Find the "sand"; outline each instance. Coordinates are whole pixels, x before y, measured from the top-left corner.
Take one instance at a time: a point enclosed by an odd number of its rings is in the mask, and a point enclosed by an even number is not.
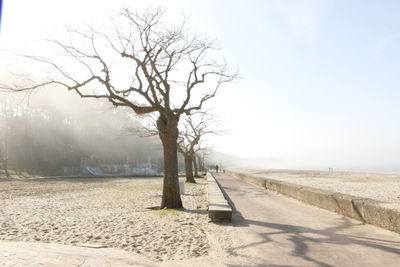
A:
[[[158,264],[165,267],[208,266],[255,266],[249,263],[248,255],[237,253],[240,249],[253,247],[253,242],[248,243],[239,230],[248,228],[239,212],[234,214],[234,223],[209,223],[207,208],[207,189],[205,180],[198,178],[198,184],[186,184],[186,194],[182,196],[183,202],[186,209],[182,211],[153,211],[145,208],[160,205],[162,180],[158,178],[137,178],[133,179],[111,178],[76,179],[47,179],[25,180],[0,179],[0,240],[34,242],[33,244],[64,244],[84,248],[120,248],[134,256],[137,254]],[[334,173],[322,173],[312,172],[249,170],[250,172],[276,179],[327,189],[331,186],[336,191],[364,194],[370,198],[374,196],[387,199],[389,204],[396,203],[396,188],[394,193],[381,192],[383,183],[392,189],[398,184],[397,175],[382,181],[379,175],[369,175]],[[370,192],[364,189],[363,184],[375,189]],[[355,183],[352,191],[345,191],[353,187],[346,185]],[[371,187],[372,182],[377,184]]]
[[[157,262],[171,260],[189,259],[208,255],[209,247],[209,241],[206,234],[209,223],[207,209],[206,181],[198,179],[198,184],[186,184],[186,194],[182,196],[185,209],[181,211],[169,210],[154,211],[145,208],[160,205],[162,178],[104,178],[66,179],[7,180],[0,180],[0,240],[55,243],[79,246],[119,248],[142,255],[149,259]]]
[[[351,172],[343,172],[311,171],[280,170],[274,169],[266,169],[262,170],[252,169],[232,169],[232,170],[244,173],[248,173],[253,175],[300,185],[351,195],[363,198],[368,198],[384,202],[382,205],[391,208],[400,210],[400,174],[361,173]]]

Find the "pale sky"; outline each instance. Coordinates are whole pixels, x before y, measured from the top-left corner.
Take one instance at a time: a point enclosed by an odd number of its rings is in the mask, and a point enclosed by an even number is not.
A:
[[[62,29],[63,25],[74,25],[106,23],[113,10],[118,11],[121,7],[142,8],[149,4],[165,6],[172,20],[180,17],[181,11],[190,16],[189,25],[193,29],[217,40],[228,63],[233,67],[239,67],[242,79],[224,88],[213,103],[217,112],[225,122],[224,126],[231,133],[213,139],[215,150],[246,157],[265,157],[265,168],[277,168],[326,169],[367,171],[400,172],[400,125],[398,121],[400,113],[400,1],[373,1],[363,0],[345,1],[292,0],[288,1],[249,0],[155,1],[116,0],[112,1],[72,0],[68,1],[40,0],[4,0],[3,13],[0,36],[0,48],[21,52],[29,50],[39,51],[41,40]]]

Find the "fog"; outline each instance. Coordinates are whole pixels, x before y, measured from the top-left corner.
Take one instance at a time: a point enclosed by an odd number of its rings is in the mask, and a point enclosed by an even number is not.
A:
[[[351,172],[394,173],[400,173],[399,163],[394,159],[398,157],[398,152],[393,148],[391,149],[370,151],[362,152],[358,152],[350,149],[348,154],[338,151],[328,153],[316,152],[312,155],[304,153],[303,150],[296,153],[292,151],[286,153],[280,157],[276,156],[244,156],[220,152],[215,150],[209,152],[207,158],[207,165],[212,168],[217,164],[223,168],[244,168],[267,169],[282,169],[303,170],[332,171]]]
[[[27,93],[0,93],[0,165],[11,173],[15,172],[26,175],[57,175],[80,174],[82,166],[111,166],[150,167],[160,173],[163,166],[162,149],[158,136],[150,137],[138,137],[142,123],[147,123],[136,116],[128,109],[121,107],[115,108],[107,101],[88,99],[83,99],[74,93],[54,86]],[[347,157],[338,158],[338,151],[331,150],[330,155],[324,155],[318,161],[317,153],[308,156],[297,154],[293,150],[290,155],[252,156],[224,153],[213,148],[213,142],[229,137],[232,133],[220,136],[213,136],[204,142],[208,145],[207,151],[198,153],[199,158],[203,159],[210,168],[217,164],[224,168],[261,168],[323,170],[333,169],[339,171],[398,172],[400,171],[395,161],[389,163],[387,153],[376,153],[376,158],[371,158],[371,153],[360,153],[358,157],[353,156],[354,151]],[[183,162],[180,157],[180,168],[183,169]],[[385,159],[380,159],[381,155],[385,155]],[[3,171],[0,176],[6,175]],[[370,162],[367,167],[366,162]]]
[[[224,121],[224,127],[231,132],[223,137],[213,136],[212,141],[216,151],[225,152],[210,154],[207,162],[211,165],[221,162],[223,166],[242,167],[336,170],[348,171],[400,172],[398,160],[400,156],[400,128],[397,122],[400,109],[398,104],[400,79],[398,74],[400,37],[396,32],[400,24],[397,1],[383,5],[376,2],[365,3],[361,10],[358,2],[336,2],[328,1],[311,6],[308,1],[296,1],[296,4],[286,1],[260,1],[256,4],[243,1],[168,1],[167,8],[171,22],[179,21],[182,12],[190,16],[188,27],[217,40],[227,61],[240,68],[242,79],[219,92],[213,103],[216,112]],[[118,0],[111,2],[80,1],[80,3],[45,1],[46,9],[30,1],[9,1],[4,13],[0,48],[26,54],[48,54],[49,50],[40,40],[59,35],[63,25],[104,25],[113,14],[110,10],[116,10],[125,5],[132,5],[131,1]],[[110,136],[96,137],[89,129],[108,128],[110,121],[92,120],[87,116],[88,124],[97,122],[97,126],[79,126],[88,135],[94,136],[83,144],[98,149],[95,140],[104,140]],[[100,115],[110,109],[115,113],[109,106],[89,108],[86,100],[75,100],[90,111]],[[140,9],[152,2],[155,6],[166,1],[150,0],[146,1],[135,1],[134,7]],[[38,77],[43,77],[48,74],[37,68],[28,69]],[[12,60],[13,65],[28,67],[25,62]],[[66,112],[74,112],[64,104],[56,101]],[[131,137],[142,144],[150,141]],[[119,151],[112,143],[107,143],[114,150]],[[115,130],[112,136],[118,136],[120,130]],[[8,96],[0,95],[1,102]],[[8,63],[2,56],[2,64]]]
[[[28,175],[59,175],[79,173],[82,166],[93,166],[122,165],[134,167],[146,166],[154,169],[159,172],[162,168],[162,158],[161,147],[157,137],[149,138],[144,138],[136,136],[134,131],[126,129],[140,127],[140,123],[130,110],[119,107],[115,108],[108,102],[97,100],[82,99],[77,95],[67,91],[63,88],[51,87],[28,93],[0,93],[0,100],[0,151],[2,168],[13,172],[24,173]]]

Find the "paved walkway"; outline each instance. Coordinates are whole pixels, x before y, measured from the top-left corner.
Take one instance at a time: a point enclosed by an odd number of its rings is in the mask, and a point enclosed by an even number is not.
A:
[[[84,247],[55,244],[20,242],[10,242],[0,241],[0,266],[14,267],[21,266],[28,266],[32,267],[41,266],[50,267],[54,266],[73,267],[100,267],[131,266],[146,267],[155,266],[154,264],[138,256],[133,256],[132,253],[129,253],[120,249],[104,248]]]
[[[248,266],[400,266],[400,235],[369,225],[365,225],[361,223],[327,211],[269,192],[262,188],[245,183],[228,175],[219,173],[214,176],[226,191],[233,203],[236,210],[232,223],[237,228],[236,233],[237,243],[242,245],[231,248],[230,254],[234,257],[245,257],[248,261]]]

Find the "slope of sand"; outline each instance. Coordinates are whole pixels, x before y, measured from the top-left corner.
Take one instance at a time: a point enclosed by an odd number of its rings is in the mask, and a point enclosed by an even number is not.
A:
[[[181,211],[168,210],[156,211],[145,208],[160,205],[161,196],[162,178],[107,179],[96,178],[84,179],[40,179],[34,180],[0,181],[0,240],[44,242],[76,245],[80,246],[120,248],[137,253],[155,261],[187,259],[207,255],[209,246],[205,232],[208,225],[206,182],[199,178],[198,184],[186,184],[186,194],[182,196],[185,210]]]

